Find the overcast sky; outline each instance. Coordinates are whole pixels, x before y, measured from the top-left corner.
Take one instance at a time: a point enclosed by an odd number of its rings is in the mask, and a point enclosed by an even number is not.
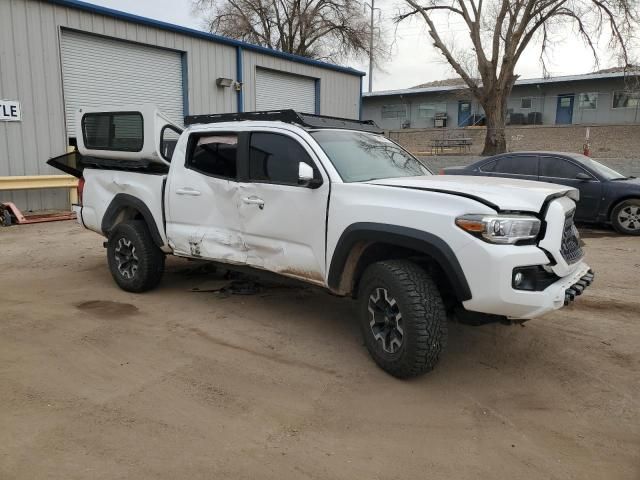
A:
[[[392,35],[395,27],[390,19],[396,14],[398,5],[403,5],[400,0],[376,0],[376,7],[381,7],[380,22],[388,32],[391,40],[395,39],[390,60],[382,66],[382,70],[374,71],[373,91],[406,88],[425,82],[454,77],[453,72],[431,44],[422,23],[418,19],[404,22],[397,28],[397,35]],[[201,29],[201,20],[191,15],[191,4],[190,0],[100,0],[90,0],[92,3],[192,28]],[[572,32],[557,32],[555,39],[555,46],[550,57],[547,61],[547,68],[553,76],[586,73],[594,70],[595,66],[591,55]],[[539,48],[530,48],[521,59],[515,71],[524,78],[542,77],[542,69],[539,59]],[[458,23],[447,24],[448,39],[464,46],[468,36],[462,24]],[[600,69],[616,65],[616,58],[612,57],[604,44],[599,47],[601,58]],[[363,71],[367,71],[368,65],[366,61],[355,61],[348,65]],[[365,89],[369,81],[365,78]],[[443,19],[440,24],[444,26]]]

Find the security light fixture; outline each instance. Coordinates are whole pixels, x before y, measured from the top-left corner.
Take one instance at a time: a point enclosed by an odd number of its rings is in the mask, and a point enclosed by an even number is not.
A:
[[[234,82],[233,80],[229,78],[220,77],[216,79],[216,84],[218,87],[222,87],[227,88],[232,86]]]

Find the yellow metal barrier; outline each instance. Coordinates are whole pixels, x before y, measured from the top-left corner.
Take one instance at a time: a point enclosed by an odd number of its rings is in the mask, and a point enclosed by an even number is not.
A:
[[[78,181],[76,177],[69,175],[33,175],[31,176],[0,176],[0,191],[21,190],[47,189],[52,188],[64,188],[68,189],[69,195],[69,201],[71,205],[78,203],[78,195],[77,191]],[[67,153],[73,152],[76,148],[68,145]]]
[[[41,189],[52,188],[77,188],[78,178],[68,175],[38,175],[36,176],[6,176],[0,177],[0,191]]]
[[[64,188],[69,189],[69,202],[72,205],[78,202],[77,192],[76,188],[78,184],[78,179],[70,175],[39,175],[35,176],[0,176],[0,191],[45,189],[52,188]]]

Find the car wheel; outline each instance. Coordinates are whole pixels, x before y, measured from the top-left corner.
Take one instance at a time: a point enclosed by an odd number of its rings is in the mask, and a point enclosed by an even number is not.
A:
[[[623,234],[634,235],[640,235],[640,199],[631,199],[619,203],[613,210],[611,216],[611,222],[614,228],[619,232]]]
[[[150,290],[157,286],[161,279],[164,269],[165,256],[153,241],[146,225],[143,221],[131,220],[118,224],[109,235],[107,246],[107,254],[109,267],[112,275],[119,287],[126,291],[138,293]]]
[[[445,310],[441,296],[434,282],[428,273],[412,262],[403,260],[389,260],[375,263],[368,267],[361,280],[358,297],[359,320],[364,340],[370,355],[381,368],[395,377],[404,378],[416,376],[431,370],[435,367],[446,344],[447,330]]]

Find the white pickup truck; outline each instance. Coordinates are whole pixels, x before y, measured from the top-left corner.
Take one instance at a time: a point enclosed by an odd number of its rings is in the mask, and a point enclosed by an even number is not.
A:
[[[434,176],[424,164],[384,136],[373,123],[281,111],[185,117],[186,130],[174,125],[151,105],[115,111],[81,109],[78,113],[77,152],[49,160],[50,164],[79,177],[78,222],[106,238],[108,266],[117,284],[126,291],[141,292],[154,288],[161,280],[166,255],[203,259],[266,270],[314,284],[357,300],[357,315],[368,350],[378,365],[391,374],[403,378],[420,374],[434,368],[446,344],[448,312],[454,312],[461,321],[473,323],[535,318],[569,303],[593,281],[593,273],[583,259],[581,244],[573,220],[577,190],[564,186],[499,178],[452,176]]]

